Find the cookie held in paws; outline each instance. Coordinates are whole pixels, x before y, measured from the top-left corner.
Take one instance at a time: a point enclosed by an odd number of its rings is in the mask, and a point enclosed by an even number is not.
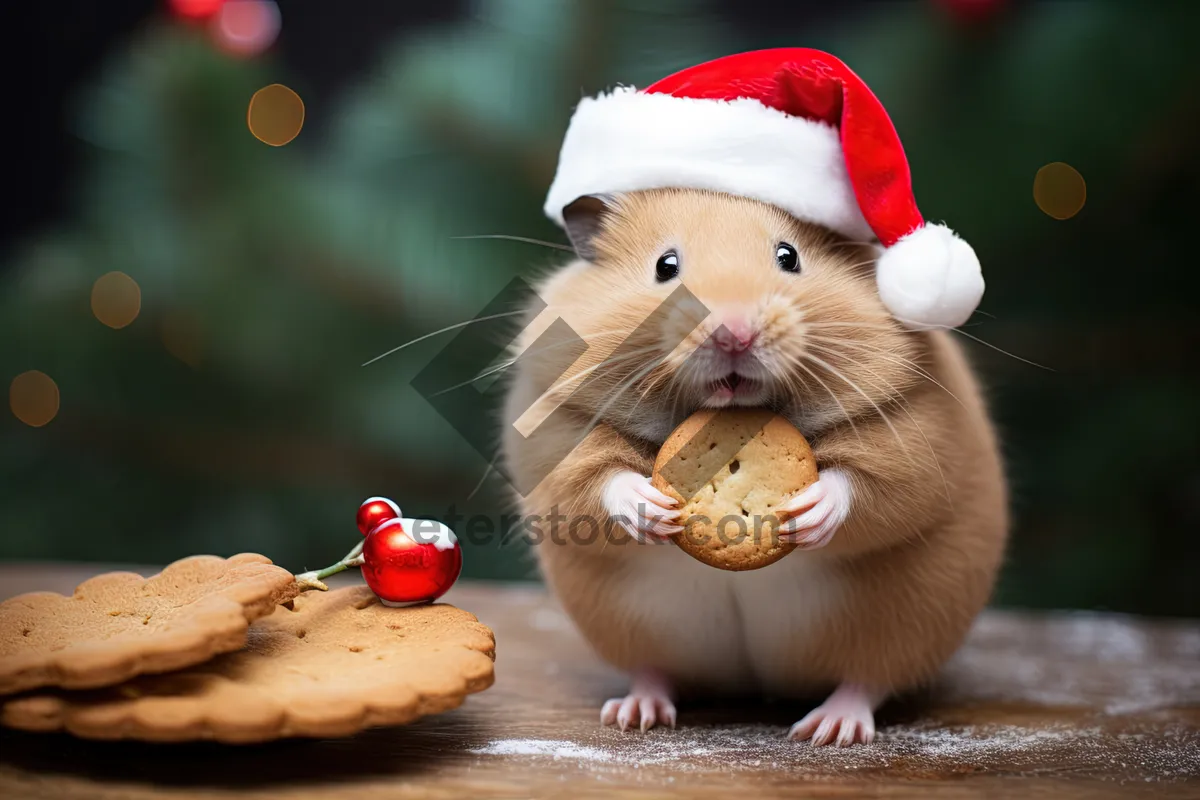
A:
[[[113,572],[96,576],[79,585],[70,597],[46,591],[24,594],[0,603],[0,696],[50,685],[78,690],[112,685],[141,674],[165,672],[187,667],[243,647],[250,624],[298,595],[293,575],[259,554],[240,554],[227,559],[214,556],[193,556],[175,562],[150,579],[131,572]]]
[[[475,616],[445,603],[400,609],[385,608],[366,586],[303,594],[295,599],[292,610],[282,608],[251,626],[245,648],[176,673],[140,677],[117,686],[86,692],[47,691],[22,695],[0,703],[0,724],[29,731],[65,731],[87,739],[129,739],[166,742],[213,740],[226,743],[255,743],[287,737],[343,737],[374,726],[403,724],[459,706],[467,695],[488,688],[493,682],[494,636]]]
[[[808,441],[790,422],[770,411],[738,408],[701,410],[687,419],[667,438],[656,460],[651,485],[678,500],[684,531],[674,538],[680,549],[707,565],[734,571],[758,569],[774,563],[795,548],[793,544],[778,540],[779,519],[773,511],[784,501],[818,480],[817,467]]]

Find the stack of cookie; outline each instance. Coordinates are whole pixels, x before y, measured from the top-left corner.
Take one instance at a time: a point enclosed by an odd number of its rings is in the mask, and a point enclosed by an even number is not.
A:
[[[317,737],[346,736],[371,726],[398,725],[460,705],[466,695],[487,688],[493,682],[494,636],[471,614],[443,604],[402,609],[384,608],[366,586],[300,594],[292,575],[261,555],[243,554],[227,559],[203,555],[182,559],[151,578],[123,572],[104,574],[82,583],[71,596],[34,592],[0,603],[0,725],[32,731],[65,731],[84,738],[247,743],[299,736]]]

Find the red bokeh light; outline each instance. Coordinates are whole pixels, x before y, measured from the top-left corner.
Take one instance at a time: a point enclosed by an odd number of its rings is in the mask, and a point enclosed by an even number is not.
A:
[[[228,0],[212,18],[211,25],[214,40],[220,48],[231,55],[244,57],[257,55],[272,45],[279,34],[281,26],[280,10],[275,0]]]
[[[221,8],[226,0],[169,0],[169,6],[175,15],[191,20],[202,20],[210,18]]]

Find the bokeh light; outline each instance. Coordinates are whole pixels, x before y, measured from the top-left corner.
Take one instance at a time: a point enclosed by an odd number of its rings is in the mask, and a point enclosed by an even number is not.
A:
[[[212,26],[213,37],[220,48],[233,55],[246,56],[257,55],[272,45],[278,36],[281,28],[281,16],[279,7],[274,0],[228,0],[213,17]]]
[[[305,111],[303,101],[293,90],[281,84],[272,84],[257,91],[251,99],[248,111],[248,125],[253,135],[261,141],[272,146],[281,146],[290,142],[299,134],[304,122]]]
[[[169,5],[173,12],[181,17],[192,20],[198,20],[207,19],[219,11],[226,0],[170,0]]]
[[[114,329],[120,329],[132,323],[139,315],[141,303],[141,295],[139,286],[130,276],[115,270],[102,276],[94,283],[91,296],[91,305],[93,313],[100,322]]]
[[[59,411],[60,397],[58,386],[46,373],[34,370],[25,372],[15,377],[10,386],[10,407],[14,415],[22,422],[32,427],[41,427],[52,421]]]
[[[160,333],[164,347],[171,355],[193,368],[198,368],[202,354],[202,339],[199,324],[193,316],[185,312],[175,311],[163,317]]]
[[[1079,213],[1086,201],[1086,184],[1081,174],[1068,164],[1061,162],[1053,162],[1039,169],[1034,179],[1033,193],[1035,201],[1040,209],[1049,216],[1061,220],[1069,219]]]

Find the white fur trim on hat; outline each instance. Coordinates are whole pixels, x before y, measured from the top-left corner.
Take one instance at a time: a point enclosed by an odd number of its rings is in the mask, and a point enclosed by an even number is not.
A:
[[[985,286],[977,256],[968,244],[943,225],[927,224],[902,238],[884,252],[877,262],[876,279],[880,297],[895,318],[912,328],[956,327],[967,321],[977,307],[983,295]]]
[[[708,189],[756,199],[782,208],[798,218],[818,223],[856,240],[871,240],[875,236],[865,221],[848,177],[838,131],[832,126],[783,113],[752,99],[719,100],[683,98],[664,94],[646,94],[625,86],[610,93],[582,100],[572,118],[561,149],[558,170],[545,202],[545,214],[563,226],[563,209],[581,196],[663,188]]]

